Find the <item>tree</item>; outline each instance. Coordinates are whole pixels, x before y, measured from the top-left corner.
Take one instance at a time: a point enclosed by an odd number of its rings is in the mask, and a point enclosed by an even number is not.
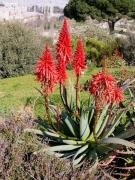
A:
[[[77,0],[70,0],[68,4],[65,6],[64,11],[65,16],[76,19],[78,21],[85,20],[85,18],[89,15],[94,19],[96,19],[100,21],[103,20],[108,22],[110,33],[111,35],[114,31],[115,23],[119,20],[124,16],[135,18],[135,0],[81,0],[83,1]]]
[[[66,17],[67,15],[67,17],[76,19],[78,21],[85,20],[86,17],[89,12],[90,11],[89,6],[84,0],[70,0],[66,7],[64,9],[64,13]]]

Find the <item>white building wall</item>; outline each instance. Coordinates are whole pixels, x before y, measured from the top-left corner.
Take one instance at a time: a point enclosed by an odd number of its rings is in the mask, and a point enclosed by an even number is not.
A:
[[[15,19],[20,20],[24,18],[24,17],[31,16],[30,12],[27,12],[27,4],[29,0],[21,0],[23,1],[17,0],[11,0],[10,3],[4,3],[5,5],[4,7],[0,7],[0,20],[17,20]],[[54,6],[58,6],[62,7],[64,5],[57,2],[62,0],[42,0],[42,4],[42,6],[48,9],[47,13],[48,19],[51,19],[53,17],[59,17],[63,14],[59,13],[54,13]],[[36,11],[35,14],[37,14]],[[39,0],[40,2],[41,0]],[[38,0],[36,1],[37,2]],[[40,7],[40,4],[39,5]]]

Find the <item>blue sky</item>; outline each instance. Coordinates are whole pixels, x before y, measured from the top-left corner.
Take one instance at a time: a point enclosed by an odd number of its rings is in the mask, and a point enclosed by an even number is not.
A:
[[[18,3],[21,5],[26,4],[29,6],[30,5],[36,4],[40,4],[43,5],[47,3],[48,5],[49,1],[51,1],[55,4],[58,5],[62,5],[63,6],[67,4],[68,0],[3,0],[1,1],[6,2],[11,3],[9,2],[13,3],[17,2]]]

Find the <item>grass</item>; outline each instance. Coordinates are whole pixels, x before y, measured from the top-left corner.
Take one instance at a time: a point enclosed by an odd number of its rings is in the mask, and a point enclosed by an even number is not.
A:
[[[40,93],[35,89],[38,88],[40,89],[40,84],[36,81],[34,76],[32,75],[27,75],[23,76],[10,78],[0,80],[0,112],[4,113],[8,113],[12,110],[15,110],[25,106],[26,105],[33,107],[34,103],[37,102],[39,103],[36,103],[40,105],[36,105],[36,110],[35,108],[36,115],[42,114],[43,110],[44,112],[43,106],[41,106],[41,105],[43,102],[42,97],[41,99]],[[80,80],[80,84],[85,82],[86,80],[90,78],[91,74],[92,74],[100,70],[100,68],[88,68],[86,72],[82,76]],[[50,101],[52,101],[55,103],[61,103],[60,99],[59,94],[58,86],[57,85],[54,91],[50,96]],[[72,71],[68,71],[68,79],[67,86],[69,87],[71,86],[71,82],[74,82],[75,78]],[[84,102],[85,101],[88,99],[88,94],[86,93],[81,93],[81,98]],[[114,69],[109,69],[110,72],[113,73],[119,70],[116,68],[112,68]],[[132,67],[128,67],[128,71],[134,71],[134,68]]]

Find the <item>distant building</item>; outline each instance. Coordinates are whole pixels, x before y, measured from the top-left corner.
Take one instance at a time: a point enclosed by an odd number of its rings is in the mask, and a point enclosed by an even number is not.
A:
[[[0,21],[18,21],[24,23],[25,25],[33,27],[39,29],[40,27],[40,31],[42,35],[46,35],[45,32],[49,35],[49,36],[54,37],[57,26],[59,20],[63,19],[64,15],[63,12],[63,8],[64,8],[63,4],[60,5],[56,2],[60,1],[59,2],[62,0],[42,0],[42,4],[28,6],[26,2],[30,0],[21,0],[23,1],[16,0],[17,3],[8,3],[0,3]],[[22,4],[21,4],[17,2],[22,2]]]
[[[62,3],[61,5],[59,4],[58,6],[58,0],[45,0],[42,2],[44,2],[41,6],[40,4],[38,5],[32,5],[32,6],[27,8],[28,11],[31,12],[36,12],[41,13],[47,16],[48,18],[48,19],[53,17],[57,17],[58,18],[62,16],[63,16],[63,11],[64,7]]]
[[[48,18],[46,19],[51,19],[52,17],[59,18],[62,16],[63,16],[63,12],[64,4],[60,3],[57,2],[61,0],[42,0],[42,4],[37,4],[29,6],[27,4],[27,0],[23,0],[23,1],[16,0],[16,3],[11,3],[14,1],[12,1],[9,3],[5,3],[1,1],[0,2],[0,20],[21,20],[25,17],[31,15],[32,12],[36,14],[38,14],[36,13],[44,15]]]
[[[10,20],[8,21],[13,20],[19,20],[23,18],[23,16],[27,11],[27,7],[23,7],[19,6],[15,3],[6,3],[4,4],[3,2],[3,5],[0,5],[0,18],[1,22],[3,20]]]

